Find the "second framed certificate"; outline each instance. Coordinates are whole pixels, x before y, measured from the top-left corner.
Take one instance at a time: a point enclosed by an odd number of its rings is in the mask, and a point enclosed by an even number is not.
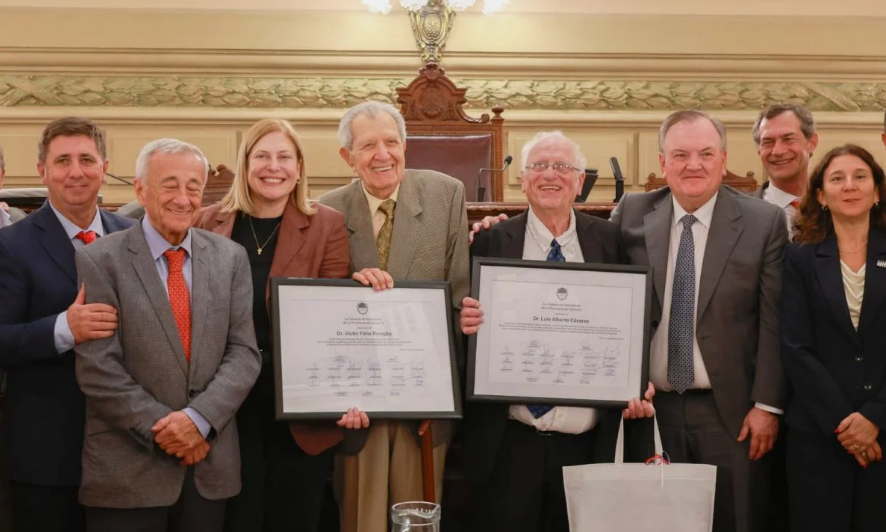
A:
[[[528,261],[510,259],[476,257],[473,264],[472,297],[479,300],[484,313],[484,322],[469,342],[467,400],[506,402],[520,404],[540,404],[600,407],[625,406],[631,398],[642,397],[647,382],[652,280],[648,267],[599,264]]]
[[[278,419],[337,419],[348,409],[355,406],[367,412],[372,419],[457,419],[462,416],[456,362],[456,351],[452,333],[449,283],[440,282],[399,282],[395,288],[378,292],[348,280],[271,278],[271,303]]]

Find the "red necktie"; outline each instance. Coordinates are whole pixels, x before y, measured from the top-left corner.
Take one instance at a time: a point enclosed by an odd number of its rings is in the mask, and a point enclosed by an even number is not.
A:
[[[96,240],[97,236],[94,231],[89,230],[87,231],[81,231],[73,238],[83,241],[86,246],[92,243]]]
[[[797,210],[799,211],[800,208],[800,204],[801,200],[799,198],[792,201],[791,201],[789,205],[793,207]]]
[[[167,282],[170,303],[182,343],[187,361],[190,362],[191,348],[191,317],[189,292],[183,274],[183,266],[186,252],[183,248],[166,250],[163,254],[167,258],[169,268]]]

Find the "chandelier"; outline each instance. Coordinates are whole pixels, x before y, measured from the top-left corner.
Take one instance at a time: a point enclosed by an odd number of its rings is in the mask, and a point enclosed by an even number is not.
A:
[[[414,36],[417,44],[422,53],[422,59],[424,63],[438,63],[450,31],[457,11],[462,11],[474,6],[478,0],[398,0],[401,6],[406,9],[410,18]],[[371,13],[388,14],[392,8],[391,0],[361,0],[363,4],[369,7]],[[483,0],[482,12],[487,15],[500,11],[510,0]]]

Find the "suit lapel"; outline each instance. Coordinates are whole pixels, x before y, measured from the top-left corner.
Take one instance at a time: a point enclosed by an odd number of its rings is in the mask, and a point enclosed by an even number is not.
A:
[[[133,253],[132,264],[144,288],[146,295],[152,306],[172,348],[176,358],[184,374],[188,376],[188,365],[166,291],[162,283],[140,224],[136,224],[129,231],[129,250]],[[192,266],[192,273],[194,277],[199,278],[199,274],[193,261]]]
[[[858,333],[859,337],[864,338],[869,329],[874,323],[886,299],[886,235],[876,228],[871,228],[869,232],[868,254],[866,261],[865,273],[864,294],[859,321]]]
[[[191,257],[192,274],[191,285],[191,357],[189,367],[190,375],[194,375],[199,359],[197,354],[202,343],[202,338],[207,317],[207,305],[212,293],[212,271],[207,260],[207,244],[202,236],[196,231],[191,231],[193,257]]]
[[[305,215],[291,202],[287,202],[280,228],[280,236],[275,249],[269,277],[280,277],[283,273],[299,254],[306,240],[304,233],[310,225],[310,219]]]
[[[653,269],[653,282],[659,305],[663,305],[669,248],[671,227],[673,216],[673,201],[670,193],[666,194],[653,205],[653,211],[644,216],[644,237],[649,264]]]
[[[592,229],[594,221],[590,217],[582,216],[576,213],[576,230],[584,262],[589,263],[600,263],[604,262],[600,243]]]
[[[858,335],[851,322],[844,289],[837,242],[834,234],[830,233],[823,242],[817,245],[815,260],[815,268],[816,276],[830,308],[833,313],[838,324],[852,341],[858,344]],[[864,294],[867,296],[867,286]],[[863,305],[867,304],[866,297]]]
[[[354,180],[348,187],[344,210],[348,230],[350,234],[349,243],[349,251],[352,268],[356,271],[365,268],[377,268],[379,264],[374,233],[368,203],[362,189],[362,183],[358,180]]]
[[[721,187],[714,208],[711,224],[709,228],[699,287],[696,322],[700,319],[711,299],[733,250],[743,230],[742,226],[736,222],[742,215],[737,203],[732,195]]]
[[[415,251],[423,233],[423,227],[421,219],[422,206],[414,189],[408,171],[401,182],[395,209],[391,248],[389,254],[388,271],[393,278],[404,280],[409,278],[409,272]]]
[[[526,226],[528,219],[528,209],[527,211],[513,218],[511,222],[503,222],[508,224],[501,250],[501,254],[503,258],[518,259],[522,259],[523,256]]]
[[[105,232],[106,235],[126,229],[128,227],[119,224],[117,219],[106,211],[99,209],[100,214]]]
[[[74,256],[74,247],[63,227],[55,214],[52,210],[47,199],[42,208],[30,216],[35,216],[34,225],[39,229],[38,240],[45,251],[68,277],[76,284],[77,278]]]

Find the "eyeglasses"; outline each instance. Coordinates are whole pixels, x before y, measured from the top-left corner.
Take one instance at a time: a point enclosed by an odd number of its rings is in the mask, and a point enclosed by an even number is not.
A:
[[[530,171],[540,173],[545,171],[549,167],[556,173],[560,175],[566,175],[573,171],[580,171],[582,170],[566,163],[558,163],[538,162],[527,165],[525,168]]]

